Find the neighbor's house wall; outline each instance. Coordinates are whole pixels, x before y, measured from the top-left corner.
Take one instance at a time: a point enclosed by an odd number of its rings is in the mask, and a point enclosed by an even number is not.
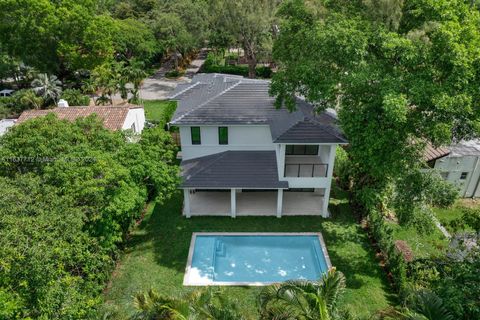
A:
[[[122,127],[123,130],[131,129],[132,125],[135,124],[136,131],[134,132],[139,133],[143,131],[145,124],[145,113],[143,108],[134,108],[129,110],[126,117],[125,121]]]
[[[228,145],[219,145],[218,130],[219,126],[200,126],[201,140],[201,145],[192,145],[191,136],[191,126],[180,126],[180,135],[182,150],[182,159],[186,160],[231,150],[240,151],[275,150],[271,135],[269,125],[257,125],[253,126],[245,125],[239,125],[235,126],[228,126]]]
[[[478,156],[449,156],[436,160],[434,168],[442,173],[448,173],[448,176],[446,180],[450,182],[459,188],[461,197],[480,197],[480,185],[477,189],[475,195],[474,193],[480,177],[480,160]],[[468,172],[468,177],[464,180],[460,179],[462,172]]]

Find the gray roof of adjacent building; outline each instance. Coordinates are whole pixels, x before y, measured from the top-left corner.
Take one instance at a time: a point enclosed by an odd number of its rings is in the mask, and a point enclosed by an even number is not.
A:
[[[14,126],[17,120],[18,119],[3,119],[1,120],[0,121],[0,136],[4,135],[9,129],[10,128]]]
[[[275,151],[227,151],[215,154],[182,161],[181,165],[183,182],[180,188],[197,188],[220,189],[234,188],[255,189],[288,189],[288,181],[279,181],[277,164]]]
[[[478,139],[472,139],[474,140],[463,141],[457,142],[459,143],[452,144],[449,148],[451,152],[450,154],[452,157],[471,156],[480,156],[480,140]]]
[[[284,108],[277,109],[274,103],[276,99],[269,94],[270,81],[264,80],[249,79],[238,76],[233,76],[221,74],[198,74],[193,78],[191,83],[177,86],[170,98],[178,101],[178,107],[171,121],[171,125],[269,125],[274,142],[296,143],[300,142],[311,143],[337,143],[342,144],[348,142],[336,124],[336,116],[331,110],[316,114],[312,105],[297,97],[296,111],[290,112]]]

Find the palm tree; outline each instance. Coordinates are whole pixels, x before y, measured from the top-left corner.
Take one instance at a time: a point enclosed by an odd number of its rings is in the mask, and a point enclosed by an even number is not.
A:
[[[133,88],[131,89],[132,97],[129,102],[135,103],[139,103],[139,92],[140,86],[143,80],[148,74],[143,70],[144,67],[142,63],[138,62],[132,62],[129,66],[124,69],[123,75],[127,81],[133,84]]]
[[[33,107],[35,109],[40,109],[42,106],[44,101],[42,97],[37,96],[37,94],[32,90],[26,90],[22,95],[20,98],[20,102],[21,104],[29,107]]]
[[[134,305],[138,312],[130,319],[135,320],[154,320],[158,319],[167,320],[184,320],[188,319],[189,309],[189,305],[185,300],[162,295],[153,290],[150,290],[146,293],[140,293],[135,296],[134,301]]]
[[[259,301],[260,311],[263,319],[280,319],[291,320],[295,319],[316,320],[327,320],[338,319],[338,315],[337,302],[340,295],[344,292],[345,286],[345,278],[343,274],[332,267],[319,281],[297,280],[286,281],[286,282],[269,286],[262,290],[259,297]]]
[[[46,101],[52,100],[56,105],[58,98],[61,94],[62,90],[61,86],[62,84],[60,80],[54,75],[49,76],[45,73],[43,74],[39,74],[36,79],[33,80],[32,85],[33,89],[37,95],[41,95],[44,99]]]
[[[206,289],[194,291],[189,295],[186,298],[190,306],[190,315],[192,319],[225,320],[243,320],[244,318],[239,311],[236,302],[231,300],[219,289],[213,289],[210,287]]]
[[[236,303],[228,299],[221,290],[210,288],[194,291],[181,298],[171,297],[159,294],[153,290],[143,293],[137,294],[134,300],[134,305],[138,311],[130,320],[155,320],[159,319],[166,320],[196,320],[244,320],[243,316],[239,312]]]
[[[425,290],[415,291],[407,303],[409,308],[403,313],[400,314],[404,316],[404,320],[452,320],[454,319],[447,308],[444,305],[442,300],[436,295],[432,292]]]

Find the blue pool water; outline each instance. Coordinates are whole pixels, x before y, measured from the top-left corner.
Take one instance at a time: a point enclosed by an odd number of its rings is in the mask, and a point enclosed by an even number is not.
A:
[[[185,280],[192,285],[198,284],[225,283],[239,282],[244,283],[263,283],[280,282],[292,279],[299,279],[318,280],[324,272],[328,271],[327,262],[318,235],[197,235],[193,249],[192,262]]]

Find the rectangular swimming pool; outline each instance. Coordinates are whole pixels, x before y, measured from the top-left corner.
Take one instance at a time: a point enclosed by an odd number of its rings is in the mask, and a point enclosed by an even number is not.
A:
[[[193,233],[184,281],[184,285],[264,285],[294,279],[318,280],[331,266],[327,251],[321,233]]]

